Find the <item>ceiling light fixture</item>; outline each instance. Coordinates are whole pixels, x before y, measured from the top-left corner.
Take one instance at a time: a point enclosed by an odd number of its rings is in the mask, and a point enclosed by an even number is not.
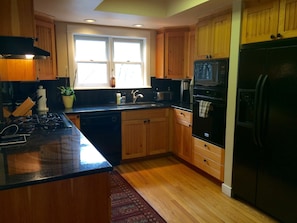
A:
[[[84,19],[84,21],[88,23],[93,23],[97,21],[94,19]]]
[[[134,27],[138,27],[139,28],[144,26],[141,24],[133,24]]]

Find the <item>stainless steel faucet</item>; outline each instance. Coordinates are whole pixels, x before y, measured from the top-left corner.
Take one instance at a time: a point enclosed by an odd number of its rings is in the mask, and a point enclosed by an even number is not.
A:
[[[144,97],[143,94],[139,93],[138,94],[139,90],[132,90],[131,93],[133,97],[133,104],[135,104],[137,99],[139,98],[143,98]]]

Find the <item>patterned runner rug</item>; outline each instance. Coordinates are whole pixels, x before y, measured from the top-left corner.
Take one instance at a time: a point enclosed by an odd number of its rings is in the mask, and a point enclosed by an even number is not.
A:
[[[117,171],[111,171],[111,195],[112,219],[111,223],[144,223],[148,222],[153,223],[166,223],[166,221],[146,202],[135,190]]]

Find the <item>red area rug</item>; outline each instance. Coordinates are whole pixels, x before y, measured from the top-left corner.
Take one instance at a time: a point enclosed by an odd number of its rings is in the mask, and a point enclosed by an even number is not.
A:
[[[112,171],[110,179],[111,179],[111,195],[112,219],[111,223],[144,223],[148,222],[153,223],[166,223],[166,221],[146,202],[135,190],[117,171]]]

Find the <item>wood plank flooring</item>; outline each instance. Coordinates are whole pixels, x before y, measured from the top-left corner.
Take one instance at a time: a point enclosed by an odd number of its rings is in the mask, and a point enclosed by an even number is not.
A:
[[[171,156],[142,161],[138,161],[122,164],[115,168],[168,223],[214,223],[218,222],[237,223],[268,223],[277,222],[268,216],[253,208],[245,204],[227,196],[221,192],[221,187],[217,184],[188,167]]]

